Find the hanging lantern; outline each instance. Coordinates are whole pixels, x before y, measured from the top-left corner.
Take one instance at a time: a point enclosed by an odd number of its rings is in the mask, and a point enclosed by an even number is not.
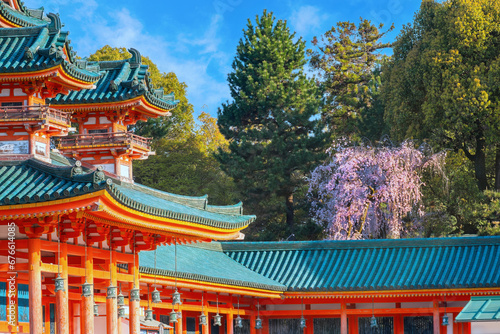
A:
[[[57,278],[55,280],[55,292],[61,291],[65,291],[64,283],[64,279],[58,274]]]
[[[302,329],[306,328],[306,319],[302,316],[300,319],[300,328]]]
[[[378,326],[376,318],[375,318],[373,314],[370,320],[370,324],[371,328],[377,328]]]
[[[152,293],[152,302],[155,303],[161,303],[161,300],[160,293],[155,287],[155,289]]]
[[[259,316],[258,316],[255,321],[255,329],[262,329],[262,318],[261,320]]]
[[[173,323],[177,323],[178,319],[177,321],[177,312],[173,310],[172,311],[169,316],[169,322]]]
[[[237,317],[234,319],[235,323],[235,327],[237,328],[241,328],[243,327],[242,320],[243,320],[238,314]]]
[[[442,326],[448,326],[449,324],[449,319],[447,314],[444,314],[444,315],[442,319]]]
[[[199,315],[199,323],[204,326],[206,326],[208,324],[207,321],[207,317],[206,315],[202,313],[203,314]]]
[[[179,311],[177,311],[177,319],[180,320],[182,319],[182,313],[179,309]]]
[[[222,317],[221,315],[217,313],[214,317],[214,326],[222,326],[222,325],[221,321]]]
[[[172,295],[172,305],[182,305],[181,296],[181,295],[176,288],[175,291]]]
[[[125,315],[125,308],[123,307],[119,307],[118,310],[118,318],[123,318]]]
[[[106,298],[108,299],[112,299],[117,297],[117,287],[116,287],[111,284],[110,285],[107,289],[107,294]]]
[[[149,308],[146,310],[145,311],[145,319],[146,321],[150,321],[153,320],[153,310]]]
[[[121,291],[120,292],[117,297],[117,303],[118,307],[120,307],[125,306],[125,302],[124,300],[125,298]]]
[[[136,288],[134,288],[130,290],[130,301],[140,301],[140,289]]]
[[[94,303],[93,309],[94,313],[94,316],[97,316],[95,317],[99,316],[99,308],[98,304]]]
[[[85,297],[91,297],[93,293],[92,284],[89,283],[88,284],[86,280],[85,282],[82,286],[82,296]]]

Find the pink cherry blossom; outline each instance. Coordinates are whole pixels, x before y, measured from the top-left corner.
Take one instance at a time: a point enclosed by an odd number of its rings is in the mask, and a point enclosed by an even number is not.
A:
[[[317,223],[327,223],[329,237],[335,239],[396,238],[415,233],[420,229],[418,217],[423,214],[421,173],[424,168],[431,166],[443,169],[445,153],[427,155],[415,148],[412,142],[407,141],[398,147],[372,147],[367,145],[355,146],[336,143],[329,151],[330,157],[326,163],[318,167],[312,172],[309,182],[309,196],[312,202],[312,214]]]

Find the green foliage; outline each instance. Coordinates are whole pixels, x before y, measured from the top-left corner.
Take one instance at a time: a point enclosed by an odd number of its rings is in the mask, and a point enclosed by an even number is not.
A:
[[[137,182],[154,188],[173,193],[191,196],[201,196],[209,193],[209,204],[220,205],[230,205],[239,201],[237,189],[232,179],[223,172],[213,154],[219,148],[223,149],[228,146],[226,140],[220,140],[222,136],[219,132],[214,119],[203,113],[199,118],[201,124],[199,128],[189,132],[184,132],[175,139],[164,137],[155,142],[156,155],[146,160],[134,162],[134,175]],[[206,133],[213,133],[213,139],[207,139]]]
[[[151,137],[156,140],[165,137],[174,138],[185,132],[192,131],[194,126],[193,111],[193,106],[188,101],[186,94],[187,85],[183,82],[180,82],[174,72],[162,73],[154,63],[147,57],[142,56],[142,63],[149,66],[150,77],[155,88],[163,88],[166,93],[174,92],[175,98],[180,101],[176,108],[171,112],[173,116],[151,118],[146,122],[139,121],[133,128],[134,132],[139,135],[146,137]],[[89,61],[107,61],[129,59],[132,55],[124,48],[117,48],[106,45],[97,51],[89,57]]]
[[[381,42],[382,37],[394,28],[392,26],[387,32],[381,32],[382,25],[377,27],[367,20],[361,19],[359,25],[349,22],[339,22],[322,36],[320,42],[315,36],[313,43],[316,47],[316,51],[308,50],[311,66],[319,72],[321,80],[320,86],[324,94],[325,103],[322,116],[328,128],[336,135],[346,136],[356,140],[360,135],[367,136],[371,139],[378,140],[384,130],[383,119],[383,106],[379,98],[380,76],[379,66],[382,59],[381,50],[390,46],[390,44]]]
[[[467,158],[474,162],[474,170],[479,189],[483,190],[493,185],[488,174],[497,176],[496,188],[500,188],[500,158],[496,162],[495,173],[487,170],[488,151],[494,153],[500,138],[500,85],[498,79],[500,72],[500,57],[498,53],[500,42],[500,3],[496,1],[482,0],[450,0],[442,2],[431,0],[424,0],[412,24],[404,27],[395,44],[392,60],[383,69],[384,78],[383,93],[386,110],[386,118],[391,127],[393,138],[400,140],[408,138],[431,139],[434,145],[440,148],[449,148],[463,151]]]
[[[306,62],[304,53],[305,43],[300,39],[296,40],[284,21],[275,19],[273,15],[265,11],[261,17],[257,17],[255,25],[249,20],[244,35],[237,48],[237,54],[232,65],[233,71],[227,76],[233,101],[223,105],[218,114],[218,124],[222,133],[230,142],[228,151],[220,150],[218,156],[224,170],[234,179],[244,195],[246,208],[251,206],[259,221],[254,224],[259,236],[263,229],[258,227],[266,222],[266,229],[270,230],[272,224],[282,224],[275,230],[286,231],[282,235],[292,233],[296,226],[296,212],[294,196],[299,188],[304,185],[304,176],[323,156],[326,139],[319,125],[319,94],[314,82],[306,77],[303,69]],[[286,225],[283,222],[286,215]]]

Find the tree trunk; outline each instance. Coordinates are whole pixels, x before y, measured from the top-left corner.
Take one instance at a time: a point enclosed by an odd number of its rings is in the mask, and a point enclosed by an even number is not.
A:
[[[500,144],[497,144],[496,150],[495,169],[495,191],[500,191]]]
[[[294,214],[294,202],[293,193],[289,193],[285,198],[286,210],[286,222],[288,227],[290,231],[290,233],[295,233]]]
[[[475,158],[474,162],[475,166],[475,174],[478,184],[479,190],[483,191],[487,189],[486,163],[485,152],[485,142],[481,132],[481,136],[477,139],[476,148]]]

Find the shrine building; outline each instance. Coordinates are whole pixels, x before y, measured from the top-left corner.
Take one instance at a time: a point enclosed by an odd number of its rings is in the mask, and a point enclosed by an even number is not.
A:
[[[237,333],[306,334],[349,333],[489,334],[500,333],[500,237],[474,237],[384,240],[285,242],[245,242],[243,232],[256,217],[245,214],[241,203],[230,206],[210,206],[207,196],[189,197],[156,190],[134,182],[133,161],[153,155],[150,139],[141,137],[129,131],[136,122],[158,117],[169,117],[178,103],[174,96],[153,85],[138,50],[130,49],[131,59],[94,62],[78,59],[57,14],[26,8],[21,0],[0,0],[0,333],[109,334],[232,334]]]

